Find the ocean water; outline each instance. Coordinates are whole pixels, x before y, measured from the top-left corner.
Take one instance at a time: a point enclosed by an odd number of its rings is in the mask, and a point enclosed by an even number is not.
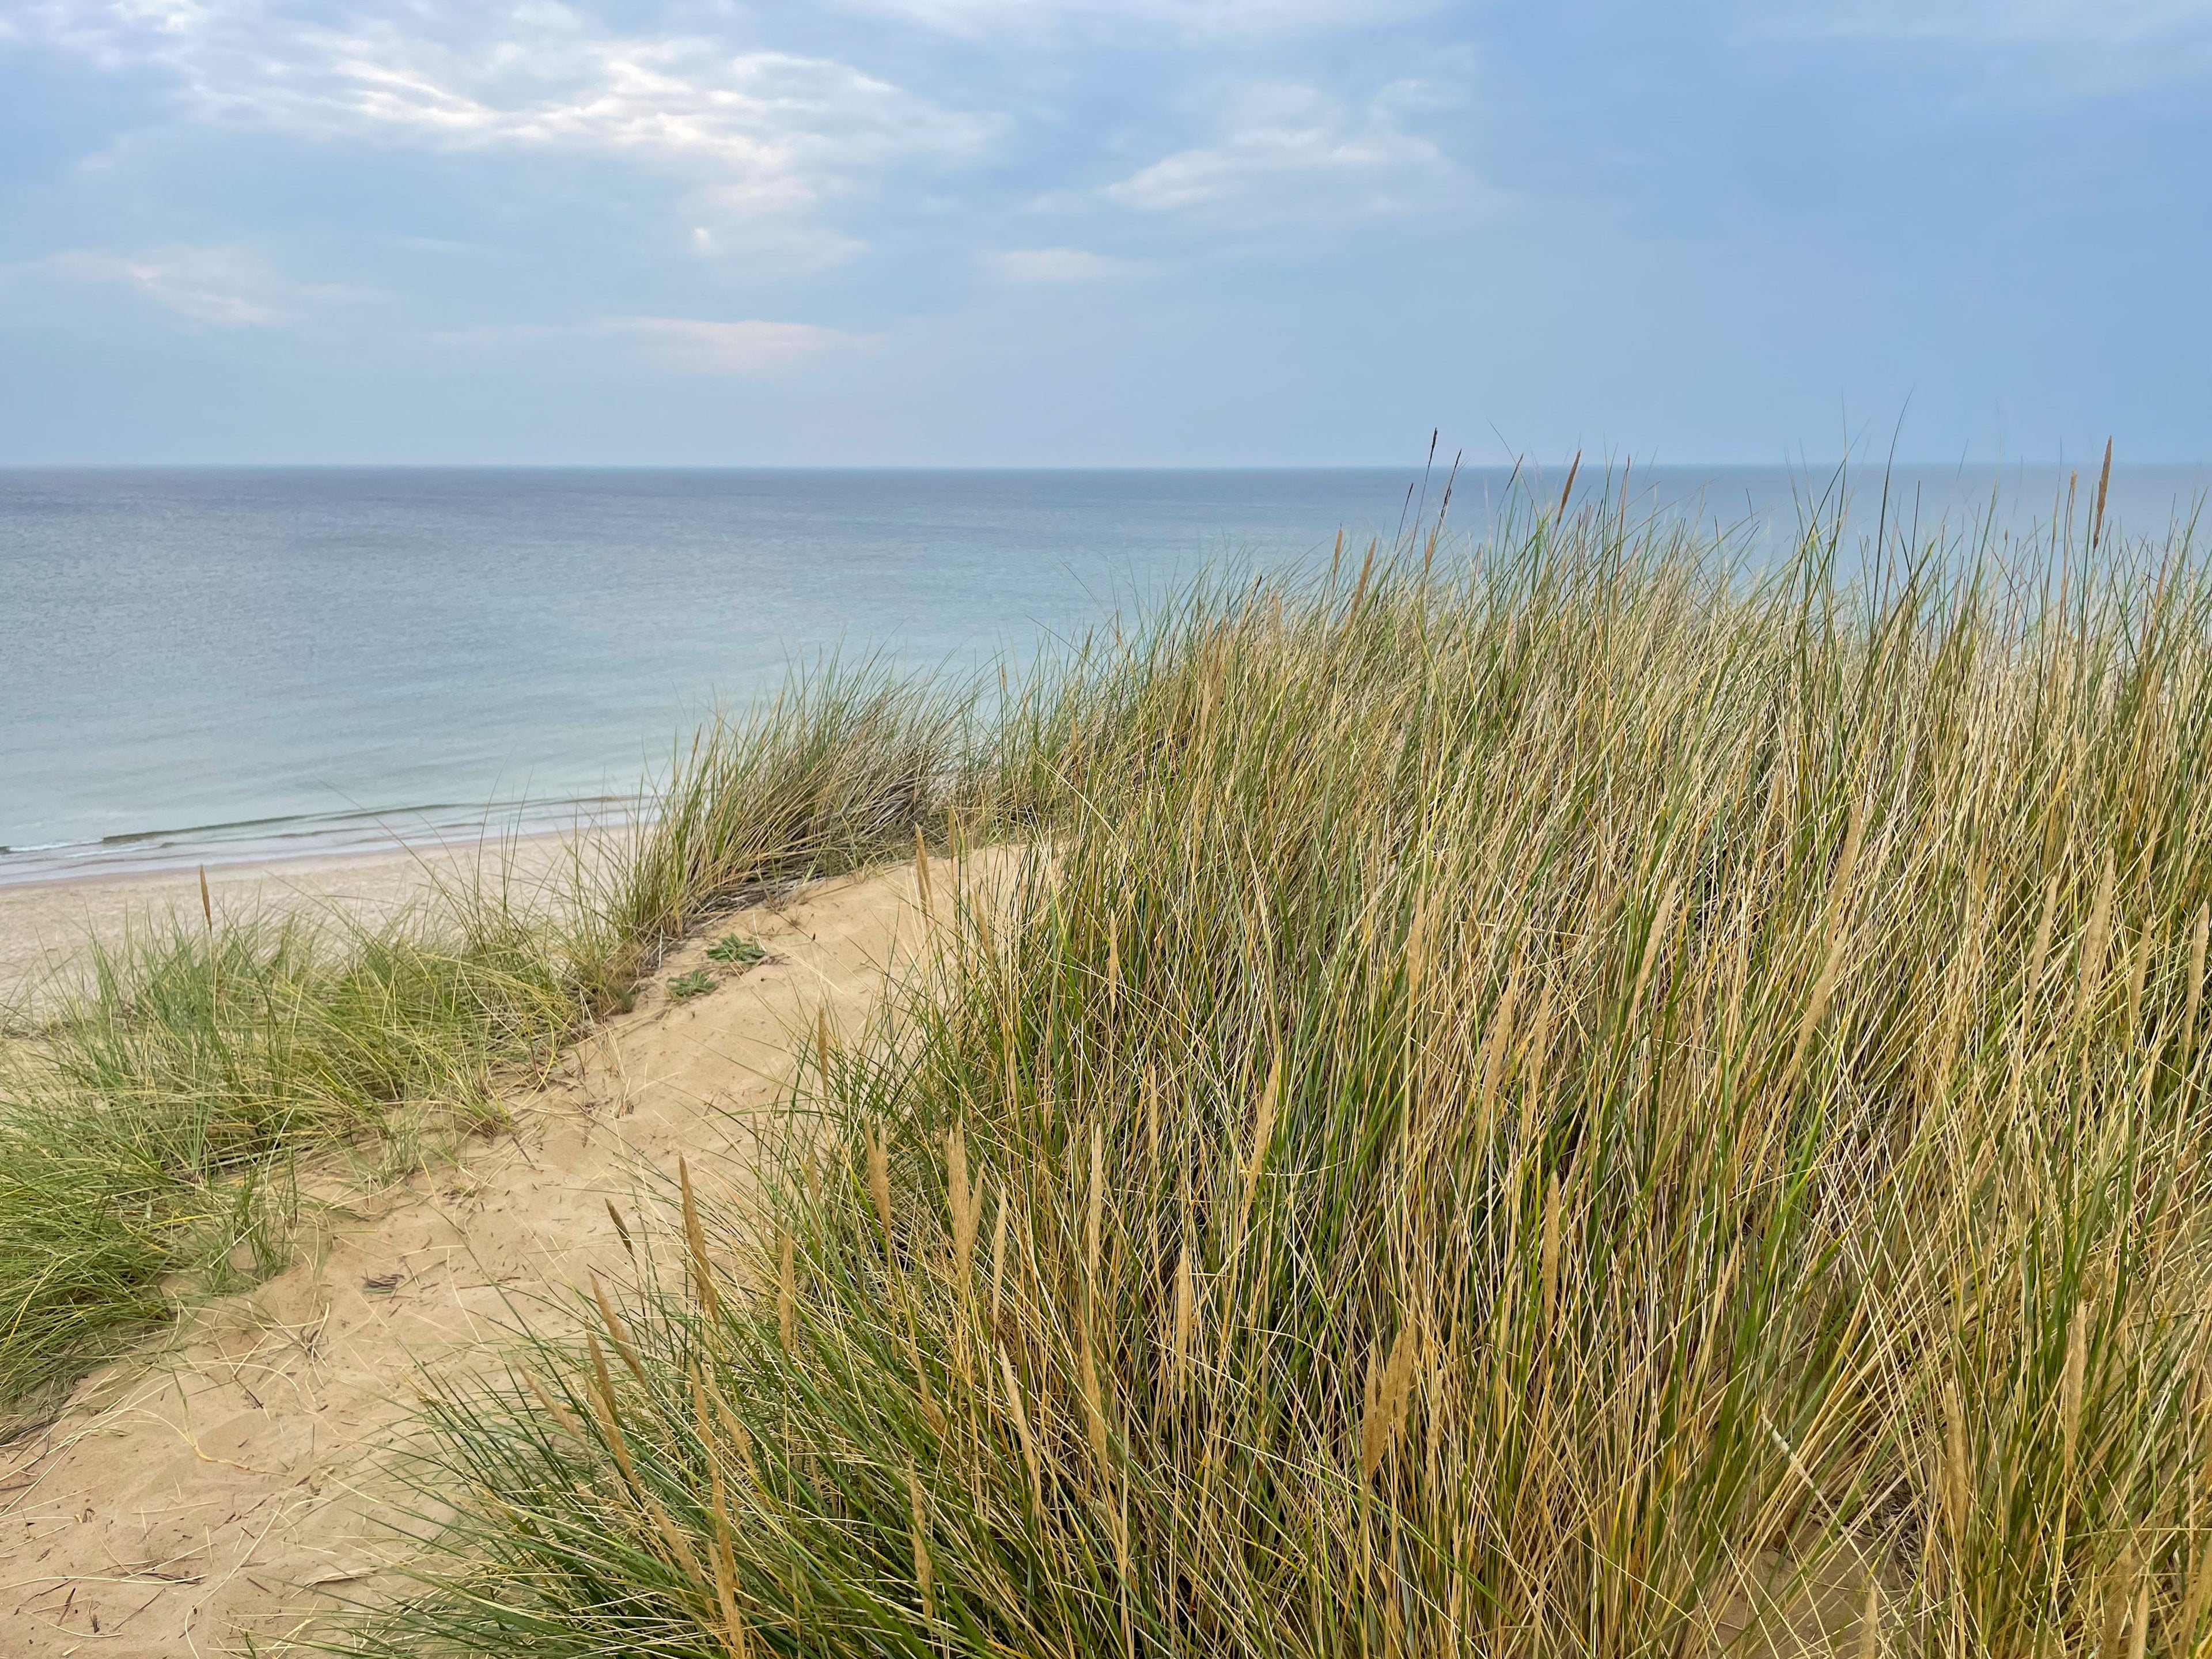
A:
[[[1136,607],[1204,570],[1325,562],[1340,529],[1358,542],[1435,509],[1444,480],[1416,468],[1370,471],[1008,472],[331,469],[0,471],[0,884],[355,847],[623,811],[681,733],[713,712],[771,691],[795,665],[874,656],[911,668],[969,672]],[[1677,468],[1629,475],[1632,509],[1731,524],[1755,519],[1778,541],[1830,481],[1825,474]],[[1894,508],[1961,522],[1988,508],[2015,532],[2050,519],[2066,480],[2056,471],[1903,472],[1889,480]],[[2159,531],[2212,488],[2212,468],[2121,469],[2109,510],[2135,531]],[[1456,480],[1452,522],[1474,534],[1510,492],[1507,471],[1483,470]],[[1863,473],[1851,487],[1869,523],[1881,480]],[[1577,495],[1607,487],[1592,466]]]

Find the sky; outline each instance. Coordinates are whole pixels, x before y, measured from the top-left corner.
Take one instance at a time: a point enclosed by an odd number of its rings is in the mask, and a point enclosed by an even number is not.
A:
[[[2124,459],[2212,459],[2212,0],[805,0],[802,3],[450,3],[439,0],[0,0],[0,464],[293,462],[817,465],[1308,465],[1417,462],[1433,428],[1480,463],[1589,452],[1660,463],[1788,463],[1871,452],[1924,461],[2076,461],[2114,436]]]

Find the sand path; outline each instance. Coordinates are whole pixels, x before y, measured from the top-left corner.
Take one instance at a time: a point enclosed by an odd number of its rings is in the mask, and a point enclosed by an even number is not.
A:
[[[902,871],[815,884],[777,907],[744,911],[710,931],[757,936],[771,957],[693,1000],[671,1001],[666,980],[706,963],[704,934],[666,963],[633,1012],[608,1022],[566,1057],[544,1084],[514,1098],[514,1133],[473,1141],[403,1186],[367,1198],[334,1178],[322,1183],[323,1212],[293,1267],[251,1292],[203,1306],[161,1345],[88,1377],[50,1427],[0,1451],[0,1653],[18,1659],[74,1655],[154,1659],[237,1652],[250,1634],[267,1654],[313,1633],[341,1597],[372,1599],[397,1587],[406,1547],[386,1528],[404,1494],[387,1465],[410,1415],[417,1367],[448,1373],[495,1362],[519,1320],[552,1334],[575,1328],[572,1296],[591,1269],[617,1273],[625,1262],[606,1201],[629,1211],[640,1166],[672,1171],[679,1152],[710,1179],[743,1182],[744,1121],[777,1110],[800,1033],[811,1033],[817,1008],[849,1031],[879,996],[886,972],[920,935],[913,872]]]

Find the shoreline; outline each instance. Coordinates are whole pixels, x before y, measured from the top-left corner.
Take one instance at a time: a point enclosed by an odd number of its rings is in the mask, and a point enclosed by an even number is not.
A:
[[[270,866],[350,860],[402,849],[442,851],[456,844],[599,831],[634,821],[645,801],[642,796],[600,795],[471,805],[432,805],[380,811],[291,815],[115,835],[88,840],[0,848],[0,895],[15,889],[107,880],[157,880],[180,872],[257,869]]]

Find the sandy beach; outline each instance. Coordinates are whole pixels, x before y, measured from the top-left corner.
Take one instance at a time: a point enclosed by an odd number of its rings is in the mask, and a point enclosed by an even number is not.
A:
[[[564,832],[428,846],[396,844],[386,852],[224,866],[206,872],[210,902],[216,920],[295,913],[371,926],[390,920],[434,894],[441,885],[503,882],[519,904],[558,903],[580,858],[590,858],[590,840]],[[0,1008],[20,1011],[50,1004],[86,961],[93,943],[113,946],[136,932],[182,923],[202,927],[199,871],[185,866],[161,873],[0,885]]]

